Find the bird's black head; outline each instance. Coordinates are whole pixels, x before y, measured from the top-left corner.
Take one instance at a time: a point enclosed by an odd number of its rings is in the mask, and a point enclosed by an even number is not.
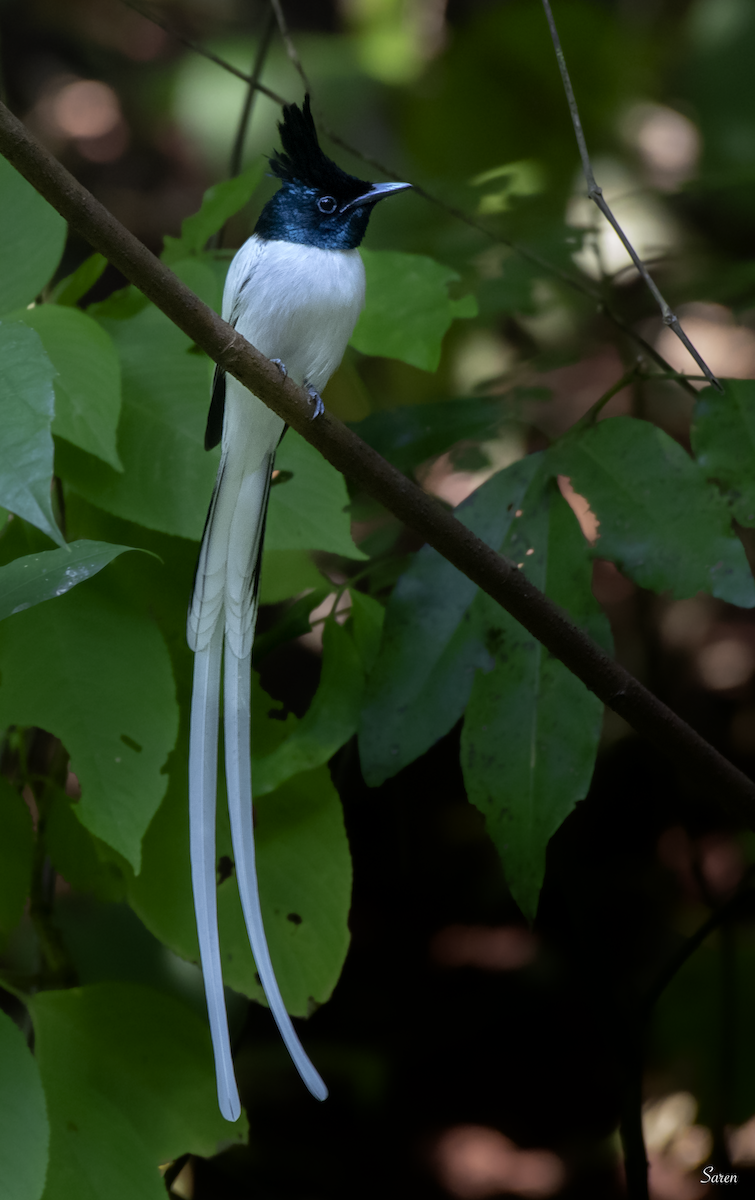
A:
[[[256,235],[266,240],[278,240],[336,250],[355,249],[362,242],[372,208],[377,201],[410,186],[406,184],[373,184],[345,173],[320,148],[310,108],[309,96],[305,96],[303,108],[287,104],[283,109],[283,121],[278,125],[284,153],[275,153],[270,160],[272,171],[281,181],[281,187],[263,209],[255,228]]]

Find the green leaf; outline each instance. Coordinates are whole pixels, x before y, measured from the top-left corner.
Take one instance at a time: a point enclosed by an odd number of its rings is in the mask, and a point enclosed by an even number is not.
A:
[[[706,481],[705,473],[667,433],[645,421],[616,416],[566,436],[552,451],[553,468],[570,477],[574,490],[586,497],[600,524],[595,553],[610,560],[639,585],[658,592],[668,590],[678,597],[690,597],[702,590],[741,607],[755,606],[755,587],[742,545],[731,529],[731,516],[724,498]]]
[[[30,810],[18,792],[4,777],[0,775],[0,933],[7,934],[20,921],[30,888],[34,842],[33,824]]]
[[[463,440],[483,441],[494,438],[503,424],[510,420],[510,408],[506,399],[485,397],[453,400],[404,406],[395,410],[375,412],[362,421],[351,425],[354,432],[402,471],[408,473],[419,464],[450,449],[453,445]]]
[[[0,503],[40,529],[61,546],[65,543],[53,516],[50,495],[53,466],[53,444],[50,428],[54,413],[54,369],[46,355],[37,333],[18,324],[2,322],[0,326],[0,426],[2,430],[0,441]]]
[[[221,229],[228,219],[244,207],[260,183],[267,165],[265,160],[261,158],[253,161],[237,176],[232,179],[216,184],[205,193],[199,211],[183,219],[180,238],[165,237],[162,258],[166,264],[171,265],[192,254],[200,253],[210,237]]]
[[[0,623],[0,728],[11,724],[36,725],[58,736],[67,749],[83,792],[75,813],[84,825],[139,869],[141,839],[164,794],[167,780],[160,771],[176,738],[178,718],[170,660],[162,638],[151,618],[113,601],[95,579],[88,588],[75,588],[55,603],[38,605]]]
[[[97,322],[76,308],[46,304],[12,314],[11,319],[21,321],[39,334],[45,351],[57,373],[55,384],[55,415],[52,432],[106,462],[119,471],[123,470],[116,447],[116,433],[120,416],[121,402],[120,364],[112,339]]]
[[[340,802],[325,766],[290,779],[275,791],[255,799],[255,828],[260,895],[270,952],[286,1006],[293,1015],[307,1016],[314,1001],[317,1005],[328,1000],[342,969],[349,942],[347,921],[350,903],[351,863]],[[185,745],[173,756],[169,792],[144,837],[142,873],[128,882],[129,904],[152,933],[181,957],[197,962],[198,952],[190,876],[187,811],[187,749]],[[258,1001],[263,1002],[243,921],[234,877],[228,878],[218,891],[225,982]],[[277,740],[287,736],[287,722],[267,718],[267,712],[281,710],[262,690],[254,675],[252,736],[256,748],[271,753]],[[222,786],[218,809],[218,859],[232,854],[226,806]]]
[[[496,663],[492,671],[476,673],[464,719],[461,758],[468,798],[484,813],[487,829],[501,857],[510,889],[526,918],[534,919],[545,869],[545,853],[549,839],[589,788],[601,732],[603,704],[558,660],[486,594],[478,592],[471,615]],[[568,505],[545,470],[531,482],[500,551],[524,567],[528,578],[571,615],[575,622],[611,652],[609,624],[592,595],[590,550]]]
[[[164,1200],[165,1188],[157,1167],[187,1152],[208,1156],[216,1152],[218,1141],[245,1139],[246,1121],[234,1127],[223,1120],[217,1109],[211,1047],[206,1022],[173,997],[134,983],[102,983],[69,990],[37,993],[30,1006],[35,1032],[35,1048],[47,1099],[50,1124],[50,1160],[45,1200]]]
[[[268,793],[296,774],[325,764],[356,731],[365,683],[365,674],[357,647],[350,631],[332,619],[327,619],[323,632],[323,652],[321,677],[317,691],[304,717],[297,722],[290,736],[270,754],[253,759],[254,790],[257,795]]]
[[[743,526],[755,527],[755,380],[726,380],[724,396],[710,386],[700,392],[696,403],[691,431],[691,442],[697,461],[707,478],[715,481],[726,495],[736,518]]]
[[[372,251],[362,248],[360,252],[364,261],[367,280],[367,300],[351,339],[351,345],[364,354],[396,358],[427,371],[435,371],[439,365],[442,339],[455,318],[475,316],[477,309],[474,297],[468,296],[456,301],[448,296],[448,284],[459,279],[458,273],[426,256],[390,251]]]
[[[85,297],[102,275],[107,266],[108,261],[102,254],[95,252],[83,261],[73,273],[60,281],[53,290],[50,299],[53,304],[72,306]]]
[[[93,576],[119,555],[135,548],[82,540],[70,543],[68,547],[19,558],[0,568],[0,620],[47,600],[64,594],[76,585]]]
[[[424,546],[396,586],[387,605],[379,656],[368,682],[360,720],[359,747],[363,773],[368,785],[377,786],[425,752],[461,718],[469,696],[477,667],[489,668],[490,658],[468,613],[478,588],[429,546]],[[497,548],[506,534],[533,475],[541,467],[542,455],[533,455],[496,474],[456,510],[457,517],[487,543]]]
[[[385,615],[385,608],[372,597],[351,588],[351,619],[350,626],[365,673],[368,674],[374,667],[379,651]]]
[[[351,536],[349,515],[346,510],[350,500],[343,477],[323,456],[293,430],[289,429],[276,455],[276,468],[292,476],[271,488],[265,539],[271,550],[316,549],[342,555],[351,559],[366,559],[366,555],[356,547]]]
[[[85,499],[112,514],[162,532],[196,540],[200,539],[217,469],[217,455],[204,453],[203,442],[210,391],[210,360],[193,352],[191,340],[152,304],[142,304],[138,296],[120,294],[91,310],[114,340],[120,356],[122,376],[122,408],[118,446],[125,473],[121,473],[67,445],[59,444],[57,461],[59,474]],[[181,278],[198,293],[216,283],[203,263],[181,263]]]
[[[45,1189],[50,1133],[44,1093],[37,1064],[20,1030],[6,1013],[0,1011],[0,1060],[2,1064],[0,1075],[0,1175],[4,1200],[40,1200]]]
[[[0,315],[34,301],[53,274],[61,258],[67,232],[66,222],[47,202],[4,158],[0,158]]]
[[[260,581],[260,604],[265,605],[278,603],[308,590],[321,590],[323,578],[307,550],[272,550],[267,539],[264,545]]]

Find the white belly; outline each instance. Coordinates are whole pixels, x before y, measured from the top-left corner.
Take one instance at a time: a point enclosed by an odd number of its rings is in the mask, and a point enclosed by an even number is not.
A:
[[[223,317],[235,324],[236,329],[267,357],[281,359],[290,375],[298,384],[310,384],[318,393],[338,366],[364,303],[365,287],[364,268],[358,250],[334,251],[280,241],[263,241],[253,236],[243,246],[231,264],[224,292]]]

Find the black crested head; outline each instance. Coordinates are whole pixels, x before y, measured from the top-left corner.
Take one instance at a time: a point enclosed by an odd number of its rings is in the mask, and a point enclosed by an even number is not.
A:
[[[394,191],[401,190],[409,185],[376,185],[346,173],[321,151],[307,95],[301,108],[294,104],[283,106],[283,120],[278,124],[283,152],[275,152],[270,159],[271,170],[281,180],[281,187],[263,209],[255,228],[255,234],[265,241],[284,241],[326,249],[347,251],[356,248],[363,238],[374,203]]]
[[[326,156],[320,147],[310,106],[310,98],[307,93],[302,109],[295,104],[283,106],[283,119],[278,126],[284,153],[275,152],[270,159],[270,165],[274,174],[284,183],[305,185],[326,192],[334,192],[338,195],[348,193],[349,200],[369,191],[371,184],[346,173],[332,160]]]

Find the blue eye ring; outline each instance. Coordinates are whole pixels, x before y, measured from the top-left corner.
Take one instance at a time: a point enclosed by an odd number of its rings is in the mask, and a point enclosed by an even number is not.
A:
[[[337,203],[334,197],[330,196],[321,196],[317,201],[317,206],[321,213],[328,215],[334,213],[337,207]]]

